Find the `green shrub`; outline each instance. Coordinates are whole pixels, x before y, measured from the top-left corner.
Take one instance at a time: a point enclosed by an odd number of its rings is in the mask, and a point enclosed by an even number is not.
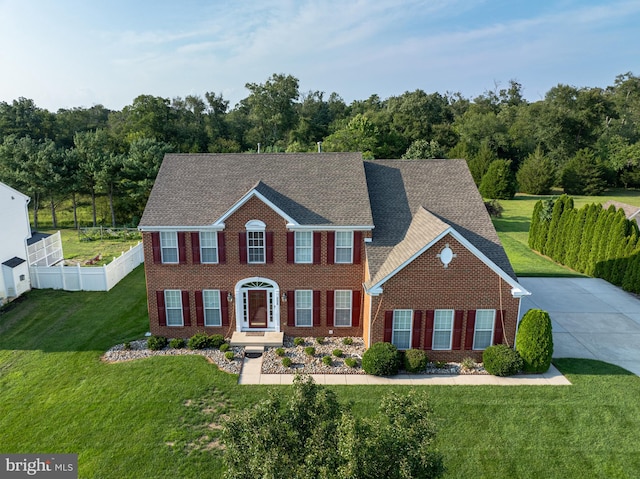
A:
[[[448,366],[448,362],[446,361],[436,361],[435,363],[435,367],[439,369],[443,369],[447,367]]]
[[[300,337],[295,337],[293,341],[294,345],[296,346],[300,346],[304,344],[305,342],[304,338]]]
[[[287,368],[288,368],[291,366],[292,362],[291,358],[287,357],[283,357],[282,360],[282,365]]]
[[[233,360],[235,355],[233,351],[228,351],[226,352],[225,353],[225,358],[230,361]]]
[[[169,345],[172,348],[176,349],[180,349],[184,347],[185,345],[185,340],[182,338],[174,338],[170,340]]]
[[[487,347],[483,353],[483,361],[485,370],[491,374],[497,376],[508,376],[518,373],[522,368],[522,360],[518,352],[503,344],[500,344]]]
[[[332,353],[334,357],[342,357],[343,355],[343,351],[340,349],[334,349]]]
[[[193,350],[196,349],[202,349],[206,348],[210,346],[210,341],[208,336],[204,332],[200,332],[195,334],[188,340],[187,344],[188,348]]]
[[[404,367],[405,371],[414,373],[417,372],[421,372],[425,370],[428,362],[428,358],[426,353],[422,350],[416,349],[410,349],[405,351],[404,358]]]
[[[150,336],[147,341],[147,345],[148,349],[153,350],[160,350],[164,348],[167,344],[167,338],[162,336]]]
[[[285,355],[285,349],[283,347],[279,347],[275,350],[275,354],[280,357],[286,356]]]
[[[216,348],[220,348],[221,345],[225,343],[225,340],[223,335],[219,334],[214,334],[209,337],[209,345],[212,347]]]
[[[523,317],[518,328],[516,339],[516,348],[523,362],[523,368],[524,372],[539,373],[546,372],[550,367],[553,351],[553,341],[551,320],[547,312],[537,309],[530,309]]]
[[[355,358],[349,357],[344,360],[345,365],[346,365],[349,367],[353,368],[357,367],[358,363],[357,359]]]
[[[353,343],[353,338],[349,337],[345,337],[344,339],[343,337],[342,343],[345,345],[352,345]]]
[[[476,365],[476,363],[474,359],[469,357],[465,357],[461,362],[461,368],[464,370],[471,370],[475,369]]]
[[[324,364],[328,366],[331,366],[332,364],[332,357],[328,355],[327,355],[322,358],[323,365]]]
[[[131,349],[131,345],[130,342],[126,341],[128,342],[124,342],[123,347],[124,350],[129,350]]]
[[[325,338],[323,337],[317,337],[316,340],[317,343],[321,345],[324,344],[325,340]]]
[[[511,160],[503,160],[499,159],[492,162],[482,178],[479,187],[479,191],[484,198],[493,199],[499,199],[508,200],[514,198],[516,191],[516,184],[515,177],[511,169]]]
[[[230,344],[226,342],[224,342],[224,343],[220,345],[219,350],[222,352],[226,352],[229,350],[230,346]]]
[[[379,342],[374,344],[363,354],[362,361],[362,366],[367,374],[382,376],[397,375],[399,365],[397,348],[393,344],[384,342]]]
[[[315,354],[315,348],[311,346],[304,348],[304,351],[307,355],[312,356]]]

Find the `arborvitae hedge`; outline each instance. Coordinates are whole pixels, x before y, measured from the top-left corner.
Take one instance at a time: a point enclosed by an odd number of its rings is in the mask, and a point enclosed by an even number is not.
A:
[[[604,210],[600,204],[586,205],[579,210],[575,210],[572,197],[564,195],[555,200],[540,200],[535,205],[529,233],[529,243],[530,247],[575,270],[590,275],[602,278],[628,291],[640,293],[640,248],[638,226],[635,222],[627,220],[622,210],[616,211],[614,207]]]

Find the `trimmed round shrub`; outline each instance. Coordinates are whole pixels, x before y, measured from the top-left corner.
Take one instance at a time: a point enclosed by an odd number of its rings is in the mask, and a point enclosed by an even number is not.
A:
[[[344,339],[343,337],[342,343],[345,345],[352,345],[353,343],[353,338],[349,337],[345,337]]]
[[[500,344],[487,347],[483,353],[483,362],[485,370],[491,374],[497,376],[509,376],[518,373],[522,368],[522,360],[518,352],[503,344]]]
[[[342,357],[343,355],[343,351],[340,349],[334,349],[332,353],[334,357]]]
[[[184,339],[182,338],[174,338],[169,341],[169,345],[171,348],[178,349],[184,348],[185,344],[186,344]]]
[[[286,356],[285,355],[285,349],[283,347],[279,347],[275,350],[275,354],[280,357]]]
[[[331,366],[332,364],[332,357],[328,355],[327,355],[322,358],[323,365],[324,364],[328,366]]]
[[[225,358],[230,361],[233,360],[235,355],[233,351],[228,351],[226,352],[225,353]]]
[[[425,370],[428,362],[428,358],[426,353],[422,350],[416,349],[410,349],[405,351],[404,358],[404,367],[405,371],[414,373],[417,372],[421,372]]]
[[[291,358],[287,357],[283,357],[282,360],[282,365],[287,368],[288,368],[291,366],[292,362]]]
[[[362,358],[362,366],[367,374],[379,376],[388,376],[398,374],[399,365],[397,348],[393,344],[384,342],[379,342],[373,344],[370,348],[365,351]]]
[[[188,348],[193,350],[196,349],[203,349],[209,347],[210,343],[209,337],[203,332],[200,332],[195,334],[190,338],[187,343]]]
[[[315,354],[315,348],[310,346],[304,348],[304,351],[307,355],[312,356]]]
[[[293,341],[294,345],[296,346],[300,346],[304,344],[305,342],[304,338],[300,337],[295,337]]]
[[[230,344],[226,342],[224,342],[224,343],[220,345],[219,350],[222,352],[227,352],[230,348]]]
[[[164,348],[167,344],[167,338],[162,336],[150,336],[147,341],[147,345],[148,349],[153,350],[160,350]]]
[[[216,348],[220,348],[221,345],[225,343],[225,340],[223,335],[219,334],[214,334],[209,337],[209,345]]]
[[[349,357],[344,360],[345,365],[346,365],[349,367],[353,368],[357,367],[358,363],[357,359],[352,357]]]
[[[127,341],[123,343],[123,349],[126,350],[130,350],[131,348],[131,343]]]
[[[551,320],[549,314],[545,311],[537,309],[530,309],[523,317],[520,323],[516,337],[516,349],[522,358],[524,371],[532,373],[544,373],[549,369],[551,362],[553,351],[553,341]]]
[[[324,344],[325,340],[325,338],[323,337],[317,337],[316,340],[317,343],[321,345]]]

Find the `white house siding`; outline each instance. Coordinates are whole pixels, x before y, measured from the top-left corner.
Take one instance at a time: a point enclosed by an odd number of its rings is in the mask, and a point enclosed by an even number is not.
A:
[[[26,241],[31,235],[28,211],[29,197],[0,182],[0,264],[17,257],[26,261],[27,253]],[[17,296],[30,288],[28,264],[24,263],[13,267],[1,265],[2,272],[0,276],[0,304],[5,302],[11,292],[11,296]]]

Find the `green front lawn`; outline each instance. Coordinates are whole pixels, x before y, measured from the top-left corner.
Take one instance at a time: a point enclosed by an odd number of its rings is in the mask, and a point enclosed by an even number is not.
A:
[[[274,394],[287,394],[289,387],[237,386],[237,377],[223,373],[200,356],[159,357],[118,364],[102,364],[99,356],[112,345],[141,337],[148,328],[143,269],[138,268],[108,293],[76,293],[46,290],[33,291],[0,315],[0,451],[7,453],[79,453],[80,478],[183,478],[224,477],[222,452],[217,441],[221,415],[246,407]],[[640,477],[640,460],[637,443],[640,430],[640,378],[614,366],[588,360],[559,360],[556,364],[575,385],[560,387],[538,386],[503,387],[487,386],[433,386],[428,388],[440,426],[437,442],[448,469],[446,477],[510,478],[515,477],[575,478],[588,477]],[[370,414],[377,410],[379,398],[389,387],[334,387],[342,401],[353,400],[356,414]]]

